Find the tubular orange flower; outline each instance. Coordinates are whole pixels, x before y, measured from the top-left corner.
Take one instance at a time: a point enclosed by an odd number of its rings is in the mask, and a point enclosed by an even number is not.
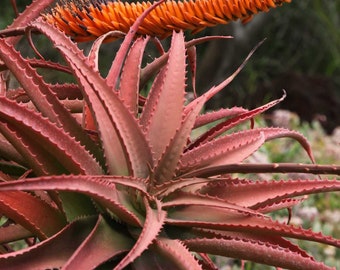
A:
[[[237,19],[247,20],[253,15],[261,11],[267,11],[285,2],[291,2],[291,0],[187,0],[179,1],[167,0],[158,6],[148,15],[139,28],[138,34],[143,35],[148,35],[163,38],[171,34],[173,30],[191,30],[194,34],[207,27],[214,26],[218,24],[224,24]],[[50,23],[55,25],[61,30],[78,41],[85,41],[92,40],[101,35],[114,30],[122,31],[126,33],[136,19],[145,10],[153,4],[150,2],[137,2],[133,3],[110,0],[61,0],[50,12],[44,15],[45,19]]]

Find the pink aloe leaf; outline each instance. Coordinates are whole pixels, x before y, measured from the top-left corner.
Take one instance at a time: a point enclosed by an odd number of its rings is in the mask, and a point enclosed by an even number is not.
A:
[[[240,180],[234,179],[236,180],[221,182],[212,182],[200,190],[201,193],[219,197],[219,198],[228,200],[228,201],[245,207],[249,207],[253,209],[257,209],[261,207],[269,206],[272,204],[277,203],[284,199],[300,196],[323,192],[340,191],[340,181],[332,180],[292,180],[270,181],[254,181]]]
[[[193,193],[185,192],[177,192],[171,196],[171,198],[162,204],[162,208],[168,208],[182,206],[204,206],[208,207],[233,210],[255,215],[258,215],[259,213],[250,209],[230,202],[226,200],[223,200],[219,198],[204,194]],[[207,212],[207,216],[211,213]]]
[[[106,39],[110,37],[120,36],[120,37],[125,35],[124,33],[117,31],[111,31],[102,35],[93,42],[92,46],[88,55],[89,62],[94,66],[94,70],[97,71],[99,71],[99,52],[100,48],[104,41]]]
[[[17,133],[21,137],[23,141],[25,140],[28,147],[31,147],[31,151],[36,148],[37,153],[32,153],[33,157],[39,154],[44,156],[42,157],[51,162],[51,168],[58,168],[58,163],[69,172],[77,174],[81,173],[96,174],[101,174],[102,170],[92,155],[82,146],[76,141],[69,134],[65,133],[63,129],[59,128],[39,114],[29,110],[4,97],[0,97],[0,104],[1,108],[0,116],[1,122],[7,123],[8,127]],[[12,137],[14,142],[11,143],[18,144],[25,148],[20,141]]]
[[[5,159],[8,160],[16,162],[17,164],[21,164],[22,165],[27,166],[27,162],[26,161],[21,154],[17,151],[13,145],[8,142],[8,140],[7,140],[1,136],[0,137],[0,156]],[[1,126],[0,128],[1,130]]]
[[[68,74],[72,74],[71,70],[66,66],[60,63],[59,63],[44,59],[29,58],[25,58],[32,68],[42,68],[60,71]]]
[[[184,153],[181,159],[181,163],[179,167],[179,171],[191,168],[202,168],[208,164],[211,166],[217,166],[240,162],[254,152],[266,141],[282,137],[290,137],[298,141],[306,151],[313,162],[314,159],[310,145],[305,137],[300,133],[283,128],[257,128],[259,129],[254,129],[242,131],[221,137],[211,141],[206,142]],[[263,133],[263,142],[259,141],[259,136]],[[241,150],[242,146],[249,147],[245,149]]]
[[[18,270],[25,269],[29,270],[44,269],[50,269],[59,268],[64,265],[67,261],[88,236],[93,229],[96,223],[96,218],[92,217],[78,220],[68,225],[58,233],[39,243],[31,247],[18,251],[1,255],[0,256],[0,269],[7,269]],[[55,252],[51,252],[52,249]]]
[[[9,69],[25,90],[34,104],[44,116],[48,117],[50,121],[55,123],[59,126],[62,127],[84,145],[98,157],[101,155],[98,151],[94,143],[82,129],[76,120],[70,113],[60,102],[49,86],[49,85],[45,83],[41,76],[37,74],[36,70],[31,67],[27,61],[22,58],[22,57],[12,46],[8,45],[6,41],[0,39],[0,57],[5,63]]]
[[[215,138],[230,129],[250,119],[274,106],[280,102],[285,98],[286,94],[284,92],[284,96],[281,98],[268,103],[262,106],[247,112],[241,114],[237,116],[222,122],[218,124],[203,134],[192,143],[189,147],[189,149],[191,149],[203,143],[211,140]]]
[[[308,198],[306,195],[305,197],[296,199],[289,198],[285,199],[281,199],[280,201],[276,201],[272,203],[265,203],[263,204],[265,205],[256,207],[256,210],[261,213],[269,213],[282,209],[291,209],[292,207],[300,204]]]
[[[58,84],[49,85],[51,90],[56,94],[59,100],[82,100],[83,98],[82,93],[80,89],[79,85],[71,83],[66,83],[60,84],[56,83]]]
[[[312,151],[311,147],[307,139],[300,133],[296,131],[285,129],[287,128],[257,128],[256,130],[260,132],[264,132],[267,141],[278,138],[291,138],[295,140],[300,143],[300,144],[304,149],[313,163],[315,163],[315,160]]]
[[[0,126],[1,133],[7,138],[24,159],[24,163],[19,163],[25,171],[32,170],[37,175],[61,174],[78,173],[85,174],[85,168],[70,156],[69,157],[69,152],[59,148],[59,146],[54,143],[53,139],[51,140],[39,131],[33,128],[30,134],[30,127],[27,128],[25,133],[18,127],[14,127],[6,123],[1,121]],[[58,157],[63,157],[63,160],[58,160]],[[56,153],[51,154],[55,149]],[[42,141],[48,143],[44,145]],[[18,175],[15,171],[13,175]],[[63,132],[62,130],[58,130],[59,132]],[[19,165],[18,169],[20,170]]]
[[[119,94],[124,103],[130,110],[133,115],[137,116],[138,110],[138,99],[139,87],[140,75],[141,63],[144,50],[149,38],[138,38],[132,45],[129,52],[126,57],[126,59],[123,67],[120,81]]]
[[[140,179],[128,177],[116,176],[97,176],[75,175],[68,176],[64,175],[62,176],[51,176],[35,178],[31,178],[28,180],[20,180],[2,183],[0,183],[0,191],[15,190],[37,190],[74,192],[83,194],[89,196],[102,205],[102,206],[107,208],[124,221],[135,226],[140,226],[143,219],[137,211],[130,205],[126,205],[126,200],[122,202],[125,191],[118,191],[115,185],[117,184],[132,188],[144,193],[146,188],[144,183]],[[82,205],[76,206],[81,209],[79,212],[81,212]]]
[[[138,125],[136,120],[123,103],[113,89],[109,87],[106,81],[102,78],[98,72],[94,71],[92,66],[89,61],[70,39],[47,23],[40,21],[32,25],[48,36],[54,44],[61,52],[70,65],[83,88],[84,96],[92,110],[94,117],[100,119],[97,123],[100,135],[102,140],[109,169],[112,174],[129,174],[137,176],[146,176],[149,172],[149,165],[152,163],[150,150],[143,133]],[[125,160],[125,164],[117,164],[117,157],[123,156]]]
[[[99,137],[103,145],[106,165],[110,174],[123,175],[127,175],[132,173],[131,165],[127,159],[126,154],[124,147],[121,143],[119,136],[115,131],[115,126],[108,112],[101,99],[96,95],[95,90],[86,80],[79,75],[80,81],[85,93],[88,97],[87,105],[90,105],[91,111],[85,110],[85,115],[86,125],[91,124],[93,119],[95,123],[98,127]],[[96,119],[100,119],[100,121],[96,121]],[[85,107],[86,110],[89,107]],[[90,115],[86,115],[87,112]]]
[[[89,64],[93,65],[93,70],[97,72],[99,72],[99,52],[100,48],[103,43],[107,38],[116,37],[122,37],[126,34],[124,34],[118,31],[111,31],[109,32],[104,34],[97,38],[92,45],[92,46],[88,55]],[[86,129],[95,131],[96,130],[97,130],[94,118],[87,104],[85,104],[83,111],[83,125]],[[121,164],[125,163],[124,157],[123,159],[124,154],[122,153],[120,157],[121,161],[117,162],[117,164]],[[119,142],[119,139],[115,137],[115,141]],[[121,147],[117,147],[118,149]],[[122,152],[122,148],[120,151]]]
[[[251,224],[257,221],[257,216],[266,217],[261,214],[256,212],[256,211],[230,203],[214,198],[209,204],[208,195],[206,198],[198,196],[193,200],[193,204],[191,206],[185,198],[183,199],[178,199],[168,203],[169,206],[173,205],[173,208],[168,212],[167,223],[171,225],[205,228],[219,229],[225,227],[225,231],[228,225],[230,225],[230,227],[240,225],[244,223],[247,225]],[[202,215],[197,216],[198,211]],[[194,194],[190,196],[194,198]]]
[[[11,224],[9,225],[0,227],[0,244],[8,243],[19,240],[28,238],[34,236],[31,231],[28,230],[22,226],[18,224]]]
[[[179,176],[185,170],[189,170],[207,167],[210,166],[215,166],[227,164],[239,163],[252,154],[265,142],[266,137],[263,131],[249,130],[247,131],[243,131],[224,136],[208,142],[184,153],[180,160],[178,171]]]
[[[193,193],[197,191],[208,183],[208,182],[213,181],[219,181],[218,179],[210,178],[198,178],[194,177],[192,178],[187,178],[183,179],[181,178],[174,180],[168,181],[162,184],[158,185],[155,186],[153,191],[155,195],[155,196],[162,197],[162,198],[171,194],[177,191],[177,190],[186,189],[187,192],[188,186],[190,189],[193,185],[194,187]]]
[[[176,239],[170,239],[159,237],[154,242],[152,246],[151,245],[152,250],[157,252],[157,254],[165,264],[163,269],[169,269],[188,270],[186,269],[195,270],[202,270],[201,266],[190,251],[188,249],[182,242]]]
[[[283,248],[277,245],[256,241],[233,238],[229,239],[218,238],[210,239],[204,238],[202,239],[195,239],[185,240],[184,243],[189,249],[197,252],[201,252],[219,255],[229,257],[240,258],[264,264],[295,270],[303,270],[307,269],[314,270],[330,270],[331,268],[309,257],[302,256],[301,254],[293,252],[286,248]]]
[[[150,95],[150,94],[145,98],[144,103],[143,110],[139,119],[140,124],[145,132],[149,129],[150,120],[154,112],[154,107],[156,106],[157,102],[158,95]],[[160,70],[152,84],[150,92],[153,91],[158,91],[161,89],[163,81],[161,80],[164,78],[166,70],[164,68]],[[146,104],[151,104],[154,106],[148,105]]]
[[[144,251],[142,255],[135,260],[132,264],[134,269],[143,270],[149,270],[151,265],[153,270],[158,270],[189,269],[193,269],[202,270],[202,267],[198,263],[191,252],[179,241],[175,239],[174,240],[162,238],[158,237],[147,250]]]
[[[64,216],[58,210],[37,197],[21,191],[8,191],[6,192],[0,192],[0,212],[8,218],[23,226],[25,228],[30,231],[41,239],[45,239],[63,228],[66,223]]]
[[[236,238],[240,240],[253,241],[267,243],[275,245],[279,245],[281,247],[288,249],[293,252],[299,254],[304,257],[308,257],[312,259],[314,258],[304,250],[299,247],[299,246],[294,244],[290,241],[284,238],[277,235],[265,234],[254,234],[250,232],[242,232],[222,231],[207,229],[200,229],[194,228],[192,231],[192,236],[190,236],[191,239],[200,238],[223,238],[225,239]],[[189,237],[185,238],[189,240]]]
[[[219,111],[208,112],[199,116],[196,121],[195,124],[194,128],[197,128],[203,126],[207,124],[213,123],[213,122],[227,117],[231,117],[239,115],[248,111],[248,110],[241,107],[235,107],[231,108],[227,108],[218,110]]]
[[[189,138],[194,124],[197,117],[204,104],[205,100],[201,98],[198,102],[196,107],[194,107],[192,111],[188,112],[180,127],[177,131],[175,135],[171,140],[169,144],[162,155],[155,169],[154,176],[157,181],[157,184],[168,181],[173,178],[181,156]]]
[[[51,173],[58,174],[62,173],[63,169],[59,167],[57,162],[48,155],[40,145],[33,144],[32,140],[25,139],[14,131],[4,123],[0,121],[0,130],[3,136],[5,136],[11,143],[24,159],[23,163],[20,162],[19,165],[26,167],[24,170],[27,170],[27,166],[32,170],[33,170],[35,174],[40,175],[47,175]]]
[[[94,269],[103,263],[115,257],[128,252],[132,248],[134,243],[132,239],[127,237],[123,233],[119,233],[108,224],[100,215],[95,226],[91,232],[63,267],[64,270],[71,269]]]
[[[31,67],[36,68],[43,68],[55,70],[70,74],[71,72],[69,68],[59,63],[53,62],[49,60],[42,59],[30,58],[26,57],[25,60]],[[4,63],[0,62],[0,71],[4,71],[9,69],[8,68]],[[0,32],[1,34],[1,30]]]
[[[57,84],[49,85],[50,89],[56,94],[59,100],[80,100],[84,99],[78,85],[74,84],[65,83],[63,84]],[[19,88],[12,89],[6,93],[6,97],[19,103],[26,103],[30,102],[30,98],[29,97],[24,90],[24,89],[19,87]]]
[[[329,236],[325,236],[320,233],[316,233],[310,230],[306,230],[299,227],[295,227],[274,221],[265,216],[261,215],[246,214],[240,211],[234,211],[234,210],[201,205],[201,206],[192,205],[194,206],[187,206],[181,209],[180,207],[170,213],[169,214],[166,222],[173,225],[187,227],[209,228],[209,229],[230,231],[239,232],[250,232],[254,234],[265,234],[277,235],[283,237],[287,237],[309,241],[313,241],[335,246],[336,247],[340,247],[340,241]],[[197,212],[202,213],[207,213],[209,214],[200,216],[200,220],[197,219]]]
[[[43,115],[49,118],[51,121],[56,123],[61,127],[61,123],[55,108],[57,106],[63,106],[57,100],[48,87],[48,85],[43,81],[42,77],[38,75],[36,71],[32,68],[12,46],[8,45],[6,41],[0,39],[0,58],[6,65],[20,83],[30,97],[33,102]]]
[[[148,246],[154,241],[161,230],[165,221],[166,216],[166,212],[160,209],[152,209],[147,199],[144,199],[144,203],[146,210],[146,218],[139,236],[135,244],[131,249],[127,255],[123,258],[115,268],[117,270],[122,269],[132,262],[141,255],[143,251],[147,250]]]
[[[176,33],[174,31],[171,44],[168,61],[161,73],[159,73],[152,86],[142,113],[140,120],[141,125],[146,129],[147,136],[150,142],[152,149],[154,161],[158,161],[170,141],[174,136],[182,121],[184,105],[185,85],[185,52],[184,37],[182,32]]]
[[[92,113],[94,109],[96,112],[95,117],[102,119],[98,123],[102,125],[99,128],[100,137],[104,146],[105,151],[106,165],[108,165],[109,169],[112,174],[123,175],[128,174],[128,166],[124,151],[115,132],[115,128],[111,118],[108,114],[106,109],[101,100],[97,95],[92,85],[78,72],[78,76],[81,81],[80,84],[82,88],[83,96],[87,99],[87,103],[92,106]],[[61,32],[47,23],[41,20],[37,22],[32,23],[32,27],[36,28],[50,38],[55,45],[65,46],[72,49],[73,55],[79,55],[79,57],[85,57],[75,44]],[[85,58],[82,61],[82,65],[90,61]],[[92,66],[91,73],[95,72]],[[101,81],[105,85],[102,87],[107,87],[107,85]],[[91,63],[87,64],[91,66]]]

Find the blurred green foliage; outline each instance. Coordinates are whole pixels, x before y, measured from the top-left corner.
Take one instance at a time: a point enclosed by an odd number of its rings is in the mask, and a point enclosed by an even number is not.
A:
[[[320,0],[293,1],[289,5],[285,5],[269,14],[271,16],[270,21],[263,30],[270,39],[275,40],[274,46],[263,44],[266,54],[265,58],[272,59],[262,63],[261,71],[282,69],[289,70],[293,69],[302,73],[309,74],[319,73],[329,76],[336,76],[338,81],[340,76],[340,19],[339,15],[340,9],[340,1],[336,0],[330,0],[326,1]]]
[[[12,22],[15,17],[15,12],[14,14],[13,8],[11,4],[11,0],[3,0],[2,3],[1,8],[0,25],[0,29],[4,29],[5,28]],[[17,5],[19,13],[20,12],[22,12],[25,8],[28,5],[33,1],[31,0],[16,0]]]
[[[340,0],[309,0],[299,1],[293,0],[291,3],[270,11],[266,16],[266,23],[257,32],[254,38],[249,43],[249,47],[253,46],[262,38],[267,38],[259,50],[248,63],[242,73],[232,82],[233,94],[237,96],[231,102],[244,102],[250,105],[260,87],[269,83],[283,75],[289,73],[301,74],[309,76],[318,76],[327,79],[334,84],[337,97],[340,97]],[[263,101],[267,101],[273,98],[272,93],[268,92]],[[311,95],[313,95],[313,89],[305,89]]]

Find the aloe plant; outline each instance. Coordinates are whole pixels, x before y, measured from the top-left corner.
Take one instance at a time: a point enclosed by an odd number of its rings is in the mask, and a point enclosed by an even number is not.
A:
[[[340,248],[340,240],[301,228],[273,220],[269,214],[280,209],[288,209],[300,203],[310,194],[340,190],[340,181],[328,178],[288,180],[251,180],[246,176],[251,173],[294,172],[308,172],[316,174],[340,174],[340,166],[307,164],[250,164],[243,162],[267,141],[283,137],[289,137],[299,142],[314,163],[314,158],[308,142],[300,133],[283,128],[255,128],[252,119],[281,101],[286,96],[255,109],[249,110],[240,107],[226,108],[204,113],[202,109],[207,101],[226,87],[241,70],[253,52],[237,70],[224,81],[192,100],[187,100],[186,77],[186,61],[195,70],[194,46],[215,37],[196,38],[185,43],[183,31],[173,32],[170,49],[142,68],[143,55],[150,36],[134,36],[142,21],[159,2],[154,4],[138,17],[125,37],[107,75],[103,77],[98,71],[99,50],[103,41],[122,34],[115,32],[108,32],[97,38],[87,56],[63,33],[42,18],[19,17],[12,27],[0,32],[0,71],[10,72],[20,84],[20,88],[8,89],[5,76],[1,76],[0,145],[1,166],[0,211],[2,223],[0,227],[0,269],[151,269],[217,269],[210,255],[221,255],[291,269],[331,269],[286,238],[320,242]],[[66,62],[66,66],[41,59],[26,59],[13,46],[24,28],[26,33],[39,32],[48,38]],[[36,71],[37,67],[68,72],[77,80],[76,84],[61,83],[50,86]],[[33,2],[28,9],[38,14],[48,5],[49,1]],[[153,75],[148,95],[140,96],[141,89]],[[24,240],[24,248],[10,245],[19,240]],[[234,173],[245,174],[245,179],[237,178]],[[250,129],[241,124],[249,121]]]

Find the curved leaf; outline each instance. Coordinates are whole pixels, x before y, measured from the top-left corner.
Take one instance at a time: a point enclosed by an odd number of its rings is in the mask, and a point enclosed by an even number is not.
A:
[[[197,252],[201,252],[219,255],[229,257],[240,258],[245,260],[249,260],[260,263],[295,270],[303,270],[307,269],[312,270],[329,270],[333,268],[328,267],[322,263],[315,261],[309,257],[305,257],[300,254],[292,252],[289,249],[280,247],[280,246],[267,243],[234,239],[199,239],[185,240],[184,243],[189,249]]]
[[[209,167],[228,164],[239,163],[252,154],[265,142],[266,137],[264,132],[252,130],[230,134],[216,139],[211,141],[210,141],[184,153],[180,160],[180,163],[177,174],[179,175],[186,170],[188,171],[194,169],[201,169],[205,167]]]
[[[99,158],[101,153],[98,150],[94,143],[84,131],[76,120],[64,106],[60,102],[55,94],[50,88],[48,84],[46,84],[42,78],[29,64],[14,48],[7,44],[7,42],[0,38],[0,59],[2,59],[29,96],[32,101],[39,110],[44,116],[48,117],[50,121],[56,123],[57,126],[61,127],[72,136],[73,136]]]
[[[1,136],[0,137],[0,155],[1,157],[6,159],[7,160],[13,161],[19,164],[26,165],[27,167],[27,163],[20,153],[13,147],[14,146],[7,141],[9,140],[7,140]]]
[[[217,137],[228,130],[242,123],[247,120],[251,119],[255,116],[265,111],[274,106],[280,102],[285,98],[286,94],[284,91],[284,94],[282,98],[275,100],[255,109],[243,113],[238,115],[237,116],[222,122],[210,129],[205,133],[203,134],[192,143],[189,147],[189,149],[192,149],[200,145]]]
[[[196,121],[195,124],[194,128],[197,128],[214,122],[215,121],[228,117],[231,117],[239,115],[248,111],[248,110],[241,107],[233,107],[231,108],[224,108],[217,111],[207,112],[199,116]]]
[[[312,151],[311,147],[307,139],[300,133],[296,131],[278,127],[279,128],[257,128],[256,130],[265,134],[266,140],[267,141],[272,140],[278,138],[291,138],[295,140],[300,143],[300,144],[304,149],[308,155],[311,161],[314,163],[315,161]]]
[[[111,31],[102,35],[95,40],[92,45],[90,51],[88,55],[89,62],[93,65],[95,71],[99,71],[99,51],[104,41],[108,39],[118,37],[116,38],[121,37],[125,35],[126,34],[118,31]]]
[[[91,232],[63,267],[64,270],[83,269],[95,269],[101,264],[113,258],[129,251],[133,245],[133,240],[129,238],[122,233],[120,233],[115,230],[100,216],[98,219],[97,223]]]
[[[17,191],[7,191],[5,192],[0,192],[0,212],[8,218],[14,221],[33,233],[41,239],[44,239],[61,230],[66,223],[65,216],[55,208],[40,199],[25,192]]]
[[[279,202],[283,199],[305,195],[322,192],[340,191],[340,181],[334,180],[299,180],[265,181],[256,181],[238,180],[237,179],[230,181],[226,181],[212,182],[200,190],[201,193],[208,194],[212,196],[216,196],[220,198],[236,204],[254,209]]]
[[[90,153],[82,146],[60,128],[59,128],[49,121],[34,111],[30,111],[14,102],[4,97],[0,97],[0,107],[1,105],[0,118],[1,122],[5,122],[11,130],[15,131],[21,139],[23,141],[12,141],[16,139],[13,137],[11,142],[13,145],[20,144],[24,147],[23,142],[24,140],[28,147],[33,152],[29,154],[31,158],[40,155],[40,159],[46,159],[46,162],[51,161],[51,168],[55,167],[57,172],[60,165],[68,172],[77,174],[81,173],[96,174],[101,174],[102,170]],[[23,148],[16,147],[18,151]]]
[[[0,269],[17,270],[25,269],[26,270],[49,269],[57,268],[58,269],[63,266],[76,250],[91,232],[96,223],[96,218],[94,217],[82,219],[70,224],[58,233],[51,237],[31,247],[18,251],[2,255],[0,255]]]
[[[149,38],[138,38],[132,45],[129,52],[126,57],[126,59],[122,71],[121,77],[120,79],[119,94],[125,105],[130,109],[131,113],[137,117],[138,109],[138,99],[140,75],[141,63],[144,50]]]
[[[183,243],[178,240],[159,237],[154,243],[151,248],[156,251],[158,256],[160,257],[164,264],[164,266],[162,269],[169,269],[188,270],[186,269],[195,270],[202,270],[202,268],[191,252],[187,248]]]
[[[131,212],[132,207],[128,205],[124,205],[120,194],[125,192],[116,190],[115,184],[117,184],[136,189],[145,194],[145,184],[138,179],[119,176],[116,177],[112,176],[95,176],[75,175],[63,176],[51,176],[35,178],[32,178],[28,180],[22,180],[0,183],[0,191],[15,190],[47,190],[70,191],[84,194],[91,197],[102,205],[107,208],[127,223],[137,226],[141,226],[141,221],[142,219],[137,211]]]
[[[155,240],[161,229],[164,223],[166,215],[166,212],[159,209],[154,210],[150,207],[149,203],[145,198],[144,203],[146,210],[146,217],[145,222],[138,238],[135,244],[128,253],[120,262],[115,268],[115,270],[123,269],[141,255],[143,251],[147,249],[150,244]]]
[[[184,179],[180,178],[176,180],[174,180],[168,181],[160,185],[156,185],[152,191],[153,192],[155,193],[155,196],[163,198],[181,189],[185,189],[192,186],[196,187],[193,192],[197,192],[201,187],[206,185],[209,181],[219,181],[219,179],[209,178],[198,178],[192,177],[194,178],[186,178]]]
[[[48,86],[38,74],[22,57],[18,51],[17,51],[4,40],[0,38],[0,58],[6,65],[28,94],[35,105],[40,111],[44,116],[49,118],[51,122],[55,122],[58,126],[62,126],[58,115],[55,110],[57,106],[62,106]]]
[[[208,163],[211,166],[216,166],[234,163],[240,163],[244,159],[254,152],[266,141],[281,137],[290,137],[296,140],[301,144],[308,154],[312,161],[314,161],[314,159],[310,145],[304,136],[300,133],[283,128],[258,128],[238,132],[223,136],[211,141],[208,141],[197,146],[191,150],[185,152],[181,159],[181,162],[179,167],[179,171],[184,170],[188,170],[193,168],[197,169],[205,167]],[[263,140],[260,140],[261,134],[263,134]]]
[[[111,172],[121,176],[127,174],[128,167],[123,150],[115,133],[115,129],[109,116],[99,97],[97,96],[89,82],[78,71],[78,78],[81,82],[82,91],[85,98],[90,94],[91,102],[87,99],[87,103],[93,104],[92,113],[94,109],[96,112],[95,116],[100,119],[101,126],[99,132],[104,145],[106,162]],[[84,62],[92,67],[90,73],[95,74],[100,77],[98,73],[95,73],[92,66],[89,59],[88,60],[74,43],[62,33],[47,23],[41,20],[32,23],[32,27],[36,28],[50,38],[55,45],[55,46],[59,45],[68,47],[72,51],[71,55],[77,58],[83,57],[80,66],[84,66]]]
[[[312,259],[314,258],[307,252],[283,237],[277,235],[267,234],[254,234],[251,232],[240,232],[224,231],[205,229],[198,229],[194,228],[191,235],[185,239],[209,238],[211,239],[218,238],[222,238],[227,240],[236,238],[240,240],[251,241],[261,243],[268,243],[274,245],[278,245],[295,253],[307,258],[308,257]]]
[[[4,226],[0,227],[0,244],[8,243],[28,238],[34,236],[33,233],[26,229],[22,226],[17,224],[10,224],[12,225]]]
[[[18,163],[21,165],[25,165],[27,166],[24,170],[27,170],[27,167],[37,175],[47,175],[52,173],[57,174],[66,173],[66,171],[55,158],[51,157],[48,152],[43,149],[40,144],[28,138],[23,138],[22,134],[20,135],[5,123],[0,121],[0,131],[20,154],[25,160],[24,163]],[[18,174],[17,170],[14,172],[10,173],[15,175]],[[19,175],[20,175],[21,170],[19,170]]]
[[[240,211],[236,211],[229,209],[220,208],[208,206],[198,206],[194,205],[192,206],[187,206],[183,209],[179,208],[170,212],[166,221],[169,224],[186,227],[190,227],[207,228],[217,230],[221,230],[239,232],[250,232],[253,234],[268,234],[305,240],[318,242],[339,247],[340,247],[340,241],[329,236],[325,236],[320,233],[316,233],[310,230],[306,230],[299,227],[295,227],[274,221],[267,217],[262,215],[246,214]],[[197,218],[197,212],[202,213],[206,213],[205,215],[201,215]]]
[[[192,206],[201,206],[209,208],[209,207],[214,208],[229,210],[237,211],[245,213],[252,215],[259,215],[259,213],[251,209],[230,202],[226,200],[223,200],[217,197],[213,197],[205,194],[192,193],[186,192],[178,192],[172,195],[171,198],[162,204],[162,208],[166,208]],[[207,212],[207,215],[212,215],[211,213]]]

